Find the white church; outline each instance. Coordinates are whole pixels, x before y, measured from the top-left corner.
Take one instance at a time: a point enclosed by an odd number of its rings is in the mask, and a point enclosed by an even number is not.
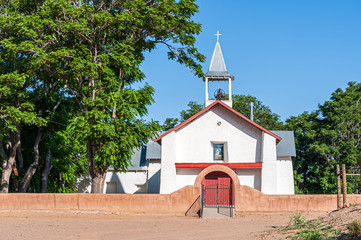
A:
[[[246,185],[260,191],[265,194],[294,194],[294,183],[292,163],[292,159],[295,155],[295,145],[293,131],[274,131],[268,130],[236,111],[232,107],[232,90],[231,85],[235,78],[227,70],[217,35],[217,40],[208,72],[204,75],[205,89],[205,108],[190,118],[168,131],[163,133],[156,139],[137,151],[132,157],[132,165],[127,172],[115,172],[110,168],[106,177],[104,193],[154,193],[169,194],[188,185],[194,185],[199,179],[201,173],[209,167],[214,170],[201,178],[201,189],[217,184],[224,186],[232,186],[232,179],[222,169],[226,168],[236,174],[241,185]],[[225,94],[220,90],[214,101],[209,98],[209,83],[215,81],[223,81],[228,84],[228,93],[229,99],[224,99]],[[90,192],[89,184],[81,185],[79,192]]]

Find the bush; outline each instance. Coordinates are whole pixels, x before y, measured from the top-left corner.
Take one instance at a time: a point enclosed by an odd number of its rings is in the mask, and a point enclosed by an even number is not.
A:
[[[304,215],[303,217],[301,212],[297,212],[291,216],[288,224],[288,228],[291,229],[295,229],[298,231],[293,235],[287,237],[290,238],[295,239],[312,240],[335,239],[337,238],[338,231],[331,228],[333,227],[329,226],[324,226],[320,220],[308,221],[306,221]]]
[[[349,235],[352,237],[356,237],[361,235],[361,219],[358,219],[353,221],[347,225],[347,230],[349,231]]]

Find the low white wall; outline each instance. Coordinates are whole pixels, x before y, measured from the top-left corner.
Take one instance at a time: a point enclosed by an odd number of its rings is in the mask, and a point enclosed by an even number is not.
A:
[[[260,191],[261,191],[261,169],[236,169],[235,171],[240,181],[241,186],[242,185],[245,185],[256,189]]]
[[[106,176],[104,189],[104,193],[123,193],[131,194],[136,193],[146,193],[147,191],[147,172],[143,170],[139,171],[129,171],[125,173],[121,173],[117,172],[109,171]],[[112,187],[108,189],[107,187],[108,183],[109,185],[116,183],[116,191],[114,192]]]
[[[177,175],[176,179],[177,183],[176,188],[179,189],[180,189],[188,185],[194,185],[196,179],[198,175],[201,171],[203,169],[177,169],[176,171]]]

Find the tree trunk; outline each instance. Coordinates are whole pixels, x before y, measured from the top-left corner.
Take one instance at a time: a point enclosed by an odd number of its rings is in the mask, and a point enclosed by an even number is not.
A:
[[[100,173],[98,171],[98,174],[90,176],[92,177],[91,186],[91,193],[103,193],[104,188],[104,184],[105,180],[106,172]]]
[[[4,160],[2,173],[1,176],[0,189],[0,193],[8,193],[9,191],[9,183],[14,164],[15,164],[16,154],[17,149],[20,144],[20,133],[19,131],[15,133],[11,133],[11,142],[10,155]]]
[[[21,143],[20,143],[17,149],[17,156],[18,162],[17,160],[18,165],[17,165],[19,170],[23,170],[23,158],[21,148]]]
[[[27,192],[31,179],[35,173],[38,167],[39,159],[39,144],[41,139],[42,133],[42,129],[40,126],[38,129],[38,133],[34,143],[34,161],[27,170],[25,175],[22,180],[19,184],[19,192]]]
[[[105,177],[107,172],[107,168],[103,171],[97,168],[96,169],[96,164],[94,158],[95,149],[96,149],[95,145],[89,140],[87,142],[87,157],[89,169],[89,172],[92,180],[91,183],[91,193],[103,193]]]
[[[44,166],[43,171],[42,169],[41,186],[41,193],[47,193],[48,191],[48,185],[47,187],[48,182],[48,178],[50,171],[52,167],[51,162],[50,164],[51,152],[49,148],[47,155],[45,159]]]

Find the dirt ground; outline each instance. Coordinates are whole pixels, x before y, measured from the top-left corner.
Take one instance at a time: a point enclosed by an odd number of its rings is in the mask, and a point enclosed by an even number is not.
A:
[[[218,239],[226,240],[231,239],[264,239],[264,233],[268,232],[266,239],[272,239],[272,230],[287,225],[289,218],[292,213],[244,213],[238,214],[236,218],[208,219],[201,219],[193,217],[170,215],[128,214],[117,214],[97,212],[65,212],[43,211],[0,211],[0,240],[47,239],[57,240],[72,239],[80,240],[99,239],[130,239],[134,240],[147,239]],[[327,214],[323,212],[310,212],[303,215],[308,219],[313,219]]]

